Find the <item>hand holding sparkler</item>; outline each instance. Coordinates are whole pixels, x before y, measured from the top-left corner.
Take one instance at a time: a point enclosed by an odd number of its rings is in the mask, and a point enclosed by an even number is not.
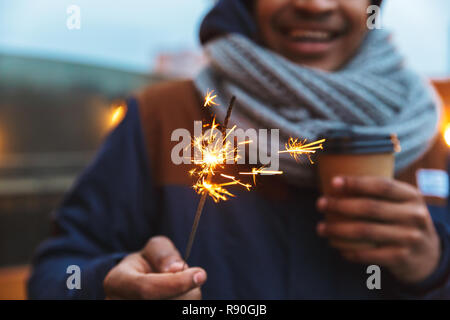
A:
[[[104,291],[107,299],[134,299],[154,300],[165,299],[175,299],[198,300],[202,298],[201,287],[206,281],[207,277],[207,273],[204,269],[197,267],[184,269],[180,254],[171,240],[163,236],[156,236],[151,238],[141,250],[131,253],[125,257],[115,266],[108,273],[103,282]]]

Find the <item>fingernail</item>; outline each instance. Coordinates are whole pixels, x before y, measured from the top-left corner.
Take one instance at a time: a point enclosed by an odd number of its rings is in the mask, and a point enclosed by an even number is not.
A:
[[[319,210],[324,210],[326,207],[328,202],[326,198],[324,197],[322,197],[318,200],[317,205]]]
[[[169,266],[168,270],[174,272],[182,270],[182,269],[184,265],[184,263],[179,261],[177,261],[173,263]]]
[[[333,184],[334,188],[339,189],[343,187],[344,185],[344,179],[341,177],[334,177],[332,181],[332,186]]]
[[[193,278],[194,284],[198,286],[204,283],[206,279],[206,276],[204,272],[198,272],[194,274]]]
[[[326,227],[324,223],[323,224],[322,222],[318,224],[317,227],[317,231],[319,235],[323,235],[325,231]]]

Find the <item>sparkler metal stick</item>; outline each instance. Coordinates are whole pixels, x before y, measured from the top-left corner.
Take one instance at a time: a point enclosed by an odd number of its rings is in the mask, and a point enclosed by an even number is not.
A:
[[[197,208],[193,224],[189,238],[184,258],[184,264],[182,270],[184,270],[188,258],[189,258],[191,251],[195,238],[198,227],[199,222],[201,217],[208,193],[206,189],[202,194]],[[222,135],[224,141],[227,133],[226,132],[231,114],[236,99],[234,95],[230,101],[227,112],[222,129]],[[206,180],[206,184],[209,185],[212,177],[212,172],[210,171],[207,176]],[[209,99],[213,92],[207,94],[207,98],[206,100],[213,104],[214,104],[213,100]],[[207,104],[205,101],[205,107]],[[211,128],[212,133],[213,128]],[[202,183],[205,185],[205,182]]]
[[[222,133],[225,138],[227,127],[228,127],[228,123],[230,119],[231,115],[234,105],[236,98],[235,96],[232,96],[228,107],[227,112],[222,129]]]
[[[188,258],[189,258],[194,240],[196,235],[196,233],[200,219],[204,206],[206,200],[207,192],[203,193],[200,199],[196,212],[194,221],[189,238],[187,247],[184,258],[184,264],[182,270],[184,270]],[[211,174],[208,174],[209,179]]]

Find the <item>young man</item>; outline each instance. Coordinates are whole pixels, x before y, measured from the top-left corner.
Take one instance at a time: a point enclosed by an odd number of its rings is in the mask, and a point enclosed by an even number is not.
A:
[[[194,120],[211,120],[210,110],[201,108],[201,96],[208,88],[217,90],[221,106],[214,109],[219,121],[223,121],[227,100],[234,94],[238,99],[231,121],[242,128],[280,129],[280,139],[292,136],[314,139],[326,131],[349,125],[358,133],[398,133],[403,149],[396,156],[396,171],[398,179],[419,168],[437,131],[438,109],[422,81],[403,66],[402,60],[383,31],[369,31],[366,26],[368,5],[381,3],[367,0],[221,0],[205,19],[201,29],[201,39],[210,58],[210,65],[193,81],[170,82],[147,89],[139,97],[129,99],[127,116],[108,138],[95,161],[83,174],[56,213],[54,236],[40,247],[34,261],[34,270],[29,283],[29,293],[31,298],[234,299],[355,298],[450,298],[450,229],[446,221],[447,207],[427,206],[417,187],[404,181],[371,177],[335,177],[333,186],[342,196],[338,198],[320,196],[312,166],[301,166],[288,157],[279,159],[284,176],[262,177],[253,192],[232,191],[237,197],[217,204],[207,201],[187,268],[182,259],[198,199],[191,188],[192,180],[187,174],[188,165],[176,165],[171,161],[172,133],[177,127],[192,130]],[[367,264],[381,266],[381,290],[370,290],[367,286]],[[76,264],[81,270],[81,289],[67,289],[67,267]],[[337,240],[375,241],[375,248],[347,250]],[[347,219],[332,223],[323,223],[323,213],[342,215]]]

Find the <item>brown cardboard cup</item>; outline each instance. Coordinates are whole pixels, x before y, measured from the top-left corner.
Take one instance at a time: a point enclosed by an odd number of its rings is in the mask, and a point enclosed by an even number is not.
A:
[[[392,136],[368,136],[354,135],[350,130],[346,130],[332,133],[328,137],[324,149],[318,158],[318,170],[321,189],[324,195],[333,195],[333,190],[331,186],[332,179],[337,176],[376,176],[390,178],[394,177],[394,151],[396,148],[396,139]],[[346,249],[355,249],[374,248],[376,244],[369,242],[343,240],[332,240],[332,244],[337,244]],[[333,214],[328,214],[324,216],[328,223],[332,222],[349,220],[346,218]]]

